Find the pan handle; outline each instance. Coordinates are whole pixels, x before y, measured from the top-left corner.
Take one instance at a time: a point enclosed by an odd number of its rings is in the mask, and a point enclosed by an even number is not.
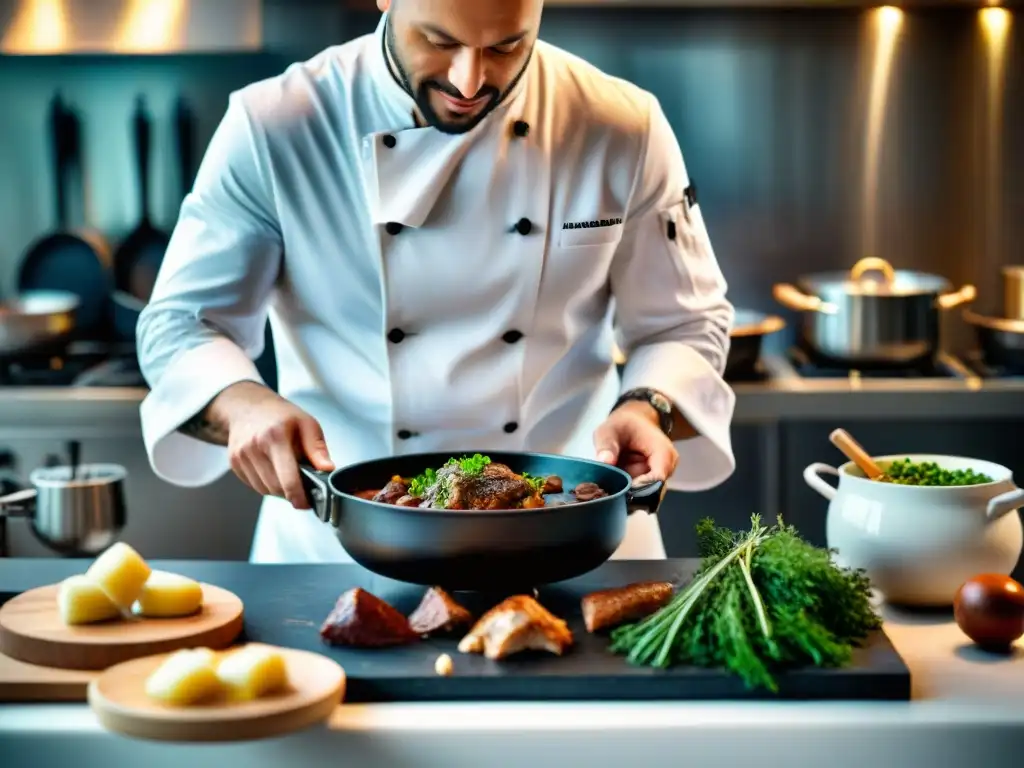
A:
[[[976,288],[970,284],[966,284],[960,290],[953,292],[940,295],[936,300],[937,307],[942,310],[949,310],[973,301],[976,297]]]
[[[660,481],[656,481],[647,485],[631,488],[626,495],[627,511],[629,515],[639,511],[644,511],[653,516],[657,513],[667,491],[667,483]]]
[[[805,312],[819,312],[825,314],[836,314],[836,306],[828,302],[823,302],[819,297],[806,294],[791,284],[781,283],[773,286],[773,297],[781,304],[791,310]]]
[[[335,496],[331,490],[329,482],[330,472],[316,470],[310,464],[299,461],[299,469],[303,485],[310,507],[322,522],[329,523],[336,526],[338,522],[340,510]]]

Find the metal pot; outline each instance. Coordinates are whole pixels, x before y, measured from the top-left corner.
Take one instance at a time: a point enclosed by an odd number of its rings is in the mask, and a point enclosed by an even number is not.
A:
[[[774,298],[787,308],[804,313],[800,337],[801,346],[814,356],[829,363],[857,367],[896,367],[914,365],[931,359],[939,350],[940,313],[974,300],[977,292],[973,285],[966,285],[954,293],[946,278],[916,271],[896,270],[884,259],[870,257],[861,260],[848,272],[820,273],[801,278],[796,285],[776,284],[773,289]]]
[[[411,508],[370,501],[355,494],[384,487],[394,476],[411,477],[445,464],[452,453],[409,454],[360,463],[325,473],[302,465],[303,480],[312,508],[321,520],[330,524],[343,547],[358,564],[379,575],[409,583],[442,586],[450,590],[491,591],[537,587],[582,575],[606,562],[624,540],[628,515],[641,509],[655,514],[667,488],[661,481],[633,489],[630,475],[620,468],[594,461],[544,454],[487,452],[492,461],[537,476],[559,475],[567,491],[583,481],[597,484],[610,495],[590,501],[529,509],[477,511]]]
[[[1014,320],[1024,320],[1024,266],[1014,266],[1005,266],[1002,270],[1004,297],[1004,317]]]
[[[10,356],[40,348],[67,342],[75,328],[77,311],[81,302],[80,298],[73,293],[60,291],[27,291],[0,303],[0,356]]]
[[[6,518],[21,517],[30,520],[33,532],[40,541],[58,553],[71,556],[82,555],[93,556],[99,554],[118,539],[126,523],[126,510],[124,484],[127,473],[123,466],[108,464],[76,465],[37,468],[29,475],[32,488],[0,497],[0,523],[6,523]]]

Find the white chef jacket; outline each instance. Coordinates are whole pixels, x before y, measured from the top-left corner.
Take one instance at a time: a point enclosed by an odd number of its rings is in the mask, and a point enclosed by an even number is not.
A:
[[[681,458],[670,487],[698,491],[722,483],[735,468],[729,433],[735,395],[722,378],[734,313],[698,207],[684,193],[690,184],[677,141],[654,96],[546,43],[538,42],[526,72],[513,92],[471,132],[454,136],[414,123],[414,102],[392,77],[383,52],[384,15],[377,30],[233,93],[183,206],[150,301],[137,328],[140,363],[151,390],[140,408],[145,445],[155,474],[181,487],[206,485],[230,470],[226,450],[175,431],[223,389],[240,381],[261,381],[253,360],[261,354],[267,316],[274,334],[280,393],[320,421],[332,459],[338,466],[391,455],[432,451],[540,451],[594,457],[592,435],[622,390],[649,386],[669,396],[702,436],[676,444]],[[327,524],[279,499],[267,498],[263,504],[250,559],[257,562],[349,561]],[[665,557],[656,518],[633,514],[619,557]],[[611,356],[616,341],[629,358],[621,382]]]

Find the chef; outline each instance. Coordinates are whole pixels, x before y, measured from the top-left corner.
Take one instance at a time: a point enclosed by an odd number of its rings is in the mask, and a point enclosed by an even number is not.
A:
[[[537,38],[544,0],[377,0],[382,14],[377,30],[233,93],[183,208],[137,334],[140,363],[151,390],[141,407],[144,441],[153,470],[179,486],[204,486],[231,470],[265,498],[250,555],[254,562],[349,561],[330,529],[310,511],[297,471],[300,458],[323,470],[394,454],[475,450],[551,452],[599,459],[625,468],[638,484],[671,477],[670,487],[694,491],[718,485],[735,470],[729,432],[735,397],[722,378],[734,314],[677,141],[655,97]],[[665,557],[656,517],[636,514],[617,557]],[[275,343],[280,393],[265,386],[253,362],[261,353],[268,316]],[[621,380],[612,356],[616,343],[629,358]]]

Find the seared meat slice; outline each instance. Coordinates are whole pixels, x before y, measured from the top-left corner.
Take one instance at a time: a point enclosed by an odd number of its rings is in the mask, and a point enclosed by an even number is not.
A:
[[[449,633],[469,626],[473,619],[472,614],[465,608],[456,602],[446,591],[439,587],[432,587],[424,595],[419,605],[409,617],[409,623],[414,632],[420,635],[427,635],[435,633]]]
[[[558,494],[563,492],[563,482],[561,478],[555,475],[551,475],[546,478],[544,484],[542,492],[545,494]]]
[[[462,653],[481,653],[489,659],[498,660],[526,650],[538,650],[560,655],[573,644],[573,636],[565,621],[554,616],[530,596],[518,595],[510,597],[484,614],[471,630],[460,642],[458,648]]]
[[[487,465],[478,474],[467,474],[457,465],[447,465],[437,472],[437,481],[427,492],[422,506],[463,510],[500,510],[521,508],[528,499],[540,496],[529,483],[504,464],[492,463]]]
[[[573,492],[577,500],[581,502],[589,501],[608,496],[608,493],[602,489],[597,484],[590,482],[586,482],[578,484]]]
[[[640,582],[621,587],[594,592],[583,597],[581,601],[581,608],[587,631],[592,633],[627,622],[642,619],[660,609],[671,600],[673,593],[672,583],[664,582]]]
[[[408,494],[408,487],[405,483],[402,478],[396,476],[382,489],[371,499],[376,502],[381,502],[389,504],[394,504],[400,499]]]
[[[395,646],[419,640],[419,636],[412,630],[406,617],[386,602],[361,588],[354,588],[342,594],[320,629],[321,637],[330,644],[369,648]]]

